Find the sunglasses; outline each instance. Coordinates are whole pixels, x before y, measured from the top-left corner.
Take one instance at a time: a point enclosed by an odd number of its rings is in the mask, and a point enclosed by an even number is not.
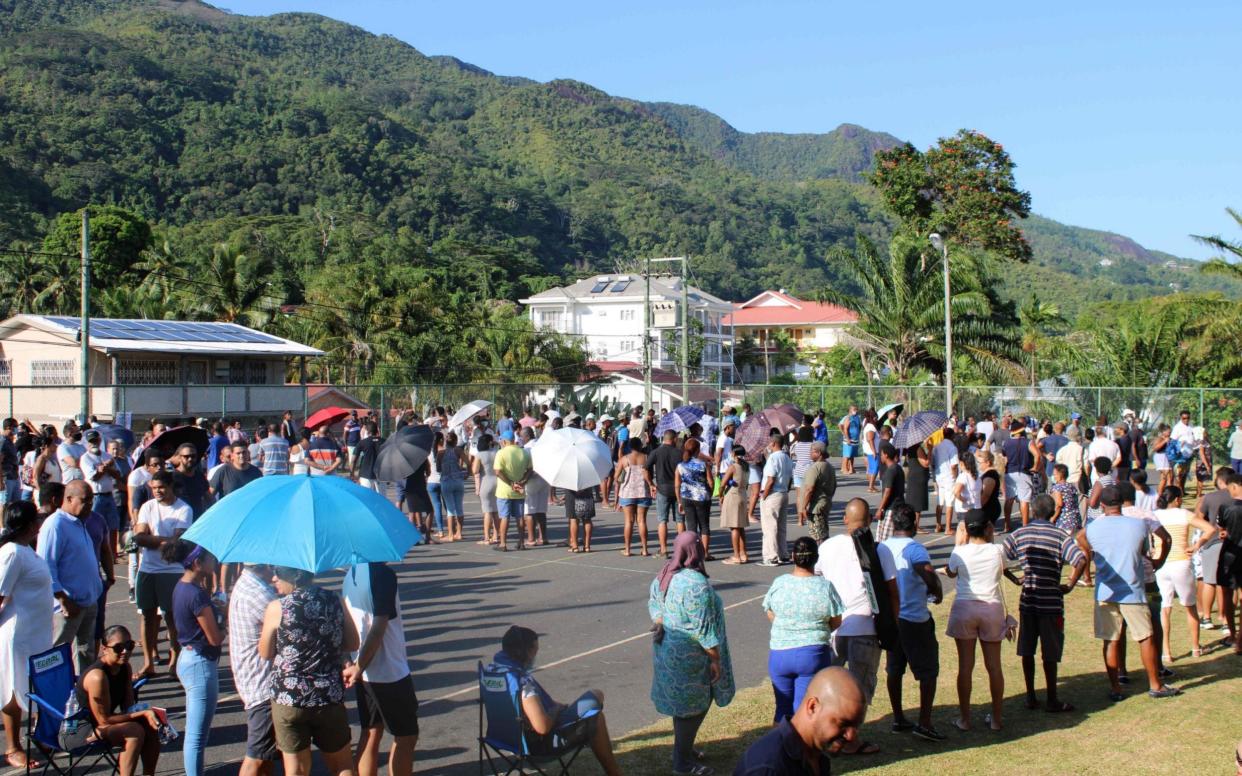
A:
[[[105,648],[110,649],[116,654],[119,655],[133,652],[137,643],[132,640],[127,641],[109,645],[105,645]]]

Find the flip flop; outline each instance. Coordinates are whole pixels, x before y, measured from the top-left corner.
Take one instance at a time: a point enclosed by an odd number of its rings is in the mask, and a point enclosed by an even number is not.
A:
[[[972,728],[968,726],[963,726],[960,719],[953,719],[950,724],[956,729],[960,732],[967,733],[971,732]]]
[[[627,549],[620,551],[620,554],[625,557],[631,557],[632,555],[631,551]]]
[[[720,562],[725,565],[740,565],[740,560],[732,557],[729,557]]]

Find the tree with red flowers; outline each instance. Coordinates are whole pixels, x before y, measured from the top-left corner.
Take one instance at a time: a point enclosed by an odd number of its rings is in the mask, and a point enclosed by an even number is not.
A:
[[[1014,222],[1030,215],[1030,193],[1017,189],[1013,175],[1014,164],[1002,146],[979,132],[963,129],[951,138],[943,138],[924,153],[908,143],[890,150],[876,153],[874,166],[867,179],[879,192],[887,210],[900,221],[902,230],[924,238],[932,232],[938,232],[951,242],[1019,261],[1028,261],[1032,254],[1030,246]]]

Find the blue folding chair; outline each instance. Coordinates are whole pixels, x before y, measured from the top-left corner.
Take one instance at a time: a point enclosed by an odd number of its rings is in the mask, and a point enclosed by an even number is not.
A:
[[[549,772],[564,776],[569,773],[570,766],[588,742],[584,741],[565,743],[550,751],[532,753],[527,738],[521,701],[519,678],[510,670],[488,671],[480,661],[478,665],[479,687],[479,762],[480,774],[486,774],[485,764],[490,768],[493,776],[533,773],[548,776]],[[594,716],[598,711],[592,711],[587,716]],[[486,730],[483,724],[486,715]]]
[[[89,761],[84,770],[89,771],[101,762],[109,763],[113,775],[119,771],[119,765],[112,747],[106,741],[96,740],[68,749],[63,748],[59,735],[62,723],[66,720],[64,712],[71,693],[75,691],[76,685],[70,644],[66,643],[29,658],[29,698],[34,707],[27,717],[27,775],[31,772],[30,763],[35,755],[34,748],[37,743],[40,750],[38,754],[46,760],[41,774],[47,774],[49,767],[63,776],[70,776]],[[95,726],[88,708],[81,708],[72,718],[93,731]],[[68,761],[64,767],[55,760],[58,754],[66,754]]]

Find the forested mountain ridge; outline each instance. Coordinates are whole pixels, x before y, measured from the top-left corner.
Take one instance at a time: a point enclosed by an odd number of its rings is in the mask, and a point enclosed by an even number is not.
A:
[[[510,292],[647,255],[692,253],[696,280],[717,295],[738,300],[775,285],[808,295],[841,278],[825,256],[830,245],[851,242],[856,230],[881,238],[888,228],[872,190],[858,182],[875,151],[898,142],[894,137],[845,125],[826,135],[744,134],[702,109],[617,98],[580,82],[501,77],[449,57],[427,57],[400,41],[315,15],[236,16],[192,0],[106,0],[102,2],[0,0],[0,243],[38,240],[54,214],[93,203],[115,203],[137,210],[192,252],[206,235],[230,237],[329,221],[343,231],[331,248],[365,252],[377,235],[400,234],[423,246],[452,242],[480,246],[512,272]],[[1120,240],[1034,218],[1026,225],[1036,258],[1009,291],[1017,297],[1032,279],[1063,286],[1078,299],[1122,298],[1168,291],[1163,264]],[[309,261],[284,245],[273,256],[294,297],[308,284],[286,264]],[[1184,272],[1188,289],[1202,281]]]

